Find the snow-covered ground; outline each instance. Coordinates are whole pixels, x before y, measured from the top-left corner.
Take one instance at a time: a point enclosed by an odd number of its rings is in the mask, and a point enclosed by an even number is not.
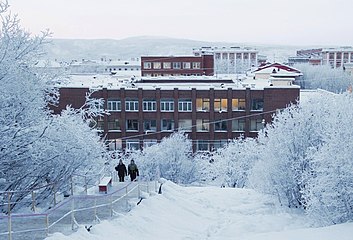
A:
[[[269,196],[262,195],[252,190],[246,189],[220,188],[214,187],[182,187],[167,181],[162,188],[162,194],[153,196],[145,199],[128,213],[113,219],[104,221],[92,227],[89,233],[82,225],[78,231],[68,236],[58,233],[53,234],[46,240],[97,240],[122,239],[126,240],[141,239],[147,240],[164,239],[216,239],[275,240],[284,239],[289,240],[293,239],[307,240],[311,239],[330,240],[335,239],[346,240],[353,238],[353,223],[349,223],[322,228],[310,228],[310,223],[301,212],[282,208],[277,204],[275,199]]]

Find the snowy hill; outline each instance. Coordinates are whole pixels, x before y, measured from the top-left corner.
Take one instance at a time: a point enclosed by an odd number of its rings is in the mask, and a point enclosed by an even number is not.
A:
[[[141,56],[142,55],[169,55],[192,54],[192,49],[207,46],[230,46],[251,47],[259,50],[259,54],[267,56],[269,61],[286,61],[289,56],[295,55],[296,50],[313,47],[314,46],[297,46],[275,45],[268,45],[248,43],[216,42],[211,42],[182,39],[158,37],[152,37],[144,36],[142,37],[133,37],[119,40],[107,39],[95,39],[91,40],[77,39],[52,39],[52,43],[47,48],[49,59],[55,59],[69,61],[74,59],[78,60],[82,59],[97,59],[104,57],[115,59],[127,59]]]
[[[309,228],[310,223],[301,212],[296,212],[281,208],[273,198],[256,193],[252,190],[244,189],[205,187],[182,187],[167,181],[163,186],[163,193],[146,199],[128,213],[111,220],[102,222],[92,227],[91,231],[87,232],[83,226],[76,232],[68,236],[58,233],[52,235],[46,240],[68,240],[72,239],[97,240],[123,239],[125,240],[142,239],[146,240],[151,239],[221,239],[272,240],[283,239],[290,240],[299,239],[303,240],[316,239],[326,240],[337,239],[345,240],[352,239],[353,233],[353,223],[344,224],[323,228]]]

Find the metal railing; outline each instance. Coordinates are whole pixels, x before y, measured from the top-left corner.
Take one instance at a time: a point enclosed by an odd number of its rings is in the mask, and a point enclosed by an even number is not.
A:
[[[4,239],[17,240],[28,239],[28,234],[31,234],[31,239],[42,239],[54,232],[60,232],[68,234],[77,228],[79,224],[91,225],[100,222],[101,219],[107,219],[130,210],[132,206],[131,199],[141,198],[141,190],[149,193],[152,188],[156,193],[158,190],[157,182],[141,182],[118,183],[115,187],[114,182],[107,194],[88,194],[88,186],[84,187],[84,191],[79,194],[74,194],[72,182],[71,183],[71,194],[66,197],[53,191],[53,196],[52,205],[48,210],[42,211],[36,208],[35,190],[28,192],[31,199],[27,199],[32,202],[30,209],[25,209],[15,213],[11,212],[11,195],[16,193],[15,191],[9,192],[5,192],[7,195],[8,214],[0,215],[0,239]],[[114,172],[111,177],[114,180]]]

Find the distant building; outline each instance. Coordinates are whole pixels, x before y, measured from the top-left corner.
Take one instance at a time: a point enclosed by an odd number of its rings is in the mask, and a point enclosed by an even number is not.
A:
[[[95,89],[94,97],[105,99],[104,107],[110,114],[97,119],[93,124],[105,139],[109,140],[109,149],[114,150],[121,150],[138,149],[150,146],[158,142],[163,138],[178,130],[183,130],[192,141],[194,151],[205,151],[219,148],[228,143],[231,139],[242,136],[247,137],[256,137],[265,124],[272,121],[272,115],[279,109],[287,107],[291,103],[295,103],[299,97],[299,86],[271,86],[267,79],[263,81],[250,79],[234,82],[229,78],[205,77],[191,76],[142,78],[134,81],[130,79],[122,80],[114,76],[73,76],[72,81],[64,86],[60,86],[60,101],[58,107],[54,109],[57,114],[69,104],[76,108],[80,107],[84,104],[86,93],[91,89]]]
[[[213,55],[207,54],[202,54],[198,56],[141,56],[141,75],[145,77],[172,76],[210,76],[214,75],[214,64]]]
[[[256,69],[251,73],[254,75],[254,79],[269,79],[269,81],[271,81],[273,85],[291,85],[302,76],[302,73],[298,69],[279,63],[269,63]]]
[[[215,74],[235,74],[244,73],[252,67],[258,66],[258,50],[250,48],[230,47],[202,47],[193,49],[195,56],[199,56],[206,53],[211,53],[214,57],[214,62]]]

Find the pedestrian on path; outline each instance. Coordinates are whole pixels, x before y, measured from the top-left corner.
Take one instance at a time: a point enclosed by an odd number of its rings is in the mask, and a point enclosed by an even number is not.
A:
[[[125,165],[120,158],[119,163],[115,168],[115,169],[118,173],[119,178],[119,182],[124,182],[125,175],[126,177],[127,175],[127,170]]]
[[[131,160],[131,162],[128,166],[128,175],[130,175],[131,181],[137,181],[135,180],[138,175],[139,177],[139,172],[137,166],[134,161],[135,160]]]

